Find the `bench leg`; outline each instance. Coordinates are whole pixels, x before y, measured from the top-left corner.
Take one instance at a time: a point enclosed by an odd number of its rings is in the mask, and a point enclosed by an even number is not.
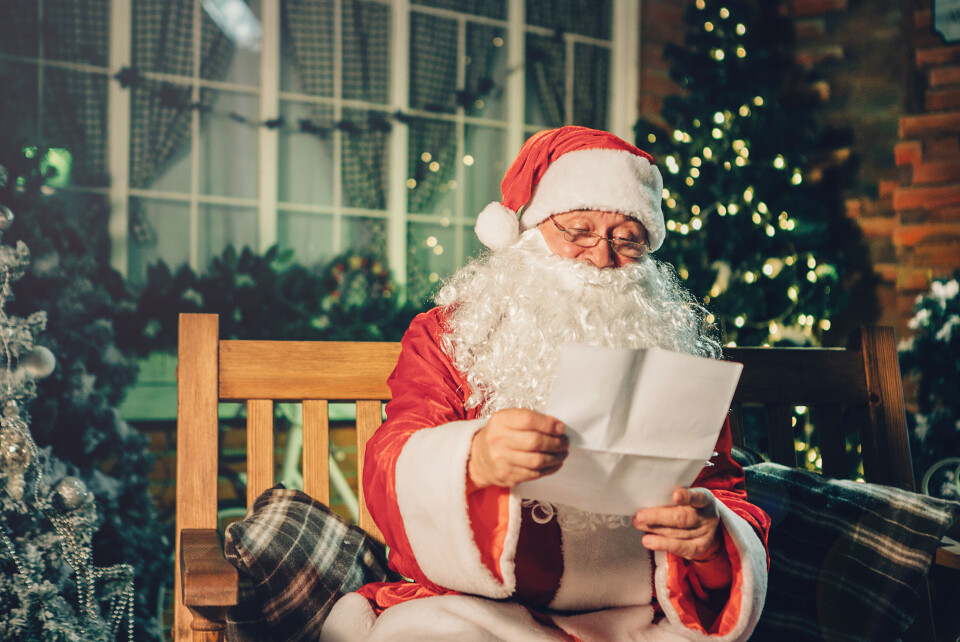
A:
[[[223,642],[226,625],[225,621],[227,608],[223,607],[188,607],[193,618],[190,624],[193,642]]]

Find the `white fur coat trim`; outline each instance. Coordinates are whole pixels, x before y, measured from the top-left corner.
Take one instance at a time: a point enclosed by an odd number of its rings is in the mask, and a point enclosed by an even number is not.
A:
[[[407,537],[420,568],[432,582],[453,590],[494,598],[507,598],[514,592],[516,584],[514,557],[520,528],[520,500],[511,496],[508,529],[499,566],[503,581],[498,580],[483,562],[471,526],[466,498],[467,465],[473,436],[486,422],[482,419],[447,423],[432,429],[421,430],[410,437],[397,460],[396,481],[397,501]]]
[[[764,604],[767,588],[767,564],[766,550],[752,526],[726,506],[717,500],[721,519],[727,534],[734,542],[739,553],[743,580],[740,593],[741,597],[739,620],[736,626],[724,636],[712,636],[687,629],[684,635],[690,639],[717,642],[740,642],[748,639],[752,633],[760,616]],[[679,614],[673,604],[668,586],[669,569],[668,554],[656,551],[655,556],[657,568],[655,574],[656,589],[659,603],[667,617],[675,626],[680,627]]]
[[[646,228],[651,251],[659,248],[665,236],[665,225],[661,206],[663,183],[659,169],[645,158],[621,150],[589,149],[566,153],[548,166],[520,218],[521,228],[525,230],[535,226],[553,214],[585,209],[618,212],[639,220]]]

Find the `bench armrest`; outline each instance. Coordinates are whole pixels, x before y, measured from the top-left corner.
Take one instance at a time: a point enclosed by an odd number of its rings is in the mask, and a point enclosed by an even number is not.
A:
[[[193,640],[223,641],[227,610],[238,603],[238,572],[224,557],[216,529],[183,529],[180,541],[181,599],[194,618],[189,626],[193,631]]]

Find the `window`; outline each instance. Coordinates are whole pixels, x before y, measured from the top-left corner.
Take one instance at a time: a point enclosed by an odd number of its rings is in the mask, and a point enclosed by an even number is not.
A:
[[[257,51],[233,44],[204,10],[200,0],[0,0],[0,51],[3,79],[18,79],[18,122],[73,154],[72,188],[110,194],[114,265],[134,283],[143,281],[148,265],[160,259],[201,269],[229,244],[264,249],[275,243],[293,249],[300,262],[314,264],[351,250],[386,256],[397,279],[406,283],[411,297],[424,297],[440,279],[480,249],[472,229],[478,211],[499,196],[499,181],[522,140],[539,129],[572,123],[609,128],[629,138],[635,115],[639,0],[244,0],[263,30]]]

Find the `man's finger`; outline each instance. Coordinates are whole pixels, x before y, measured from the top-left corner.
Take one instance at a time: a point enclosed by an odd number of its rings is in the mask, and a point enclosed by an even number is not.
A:
[[[633,521],[635,527],[642,530],[654,527],[664,527],[690,529],[698,525],[701,519],[694,511],[677,506],[643,509],[635,514]]]
[[[713,496],[711,492],[704,488],[679,488],[674,491],[672,498],[677,506],[690,506],[694,508],[704,508],[713,505]]]

